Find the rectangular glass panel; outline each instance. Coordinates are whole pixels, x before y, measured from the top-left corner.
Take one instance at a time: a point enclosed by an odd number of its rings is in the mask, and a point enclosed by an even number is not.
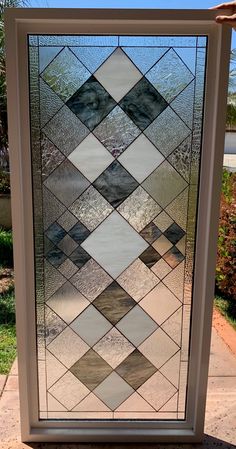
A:
[[[186,406],[192,294],[194,271],[196,218],[202,133],[207,38],[203,36],[35,36],[29,36],[30,95],[34,220],[39,406],[40,419],[159,420],[185,420]]]

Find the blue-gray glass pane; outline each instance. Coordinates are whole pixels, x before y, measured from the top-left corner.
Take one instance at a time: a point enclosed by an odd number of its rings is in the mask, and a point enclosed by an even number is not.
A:
[[[126,96],[121,100],[120,105],[123,110],[142,131],[167,107],[167,103],[165,100],[146,78],[142,78]]]
[[[82,86],[79,90],[77,90],[71,98],[66,103],[68,107],[88,128],[92,131],[109,113],[115,106],[116,104],[114,100],[98,81],[92,75]]]

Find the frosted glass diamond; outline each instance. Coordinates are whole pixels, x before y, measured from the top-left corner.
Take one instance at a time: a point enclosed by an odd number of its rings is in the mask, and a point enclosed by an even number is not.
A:
[[[135,349],[133,345],[120,333],[117,329],[113,328],[94,346],[94,350],[111,366],[115,368]]]
[[[143,76],[131,61],[119,47],[113,53],[101,67],[96,71],[94,75],[110,94],[117,102],[121,100],[124,96]]]
[[[141,182],[158,166],[163,162],[164,158],[162,155],[146,137],[142,133],[142,135],[138,137],[118,159],[121,163],[131,174],[137,181]]]
[[[142,308],[137,305],[124,317],[120,321],[116,326],[120,331],[126,337],[136,346],[140,345],[140,344],[156,330],[158,326],[145,312]]]
[[[82,174],[88,178],[92,182],[103,172],[114,159],[112,156],[99,141],[93,134],[89,134],[77,148],[72,152],[68,158]]]
[[[133,261],[149,246],[132,228],[115,210],[81,245],[111,276],[116,277]]]
[[[113,372],[94,390],[94,393],[109,407],[114,410],[117,407],[133,393],[134,391],[132,387],[128,385],[128,383],[123,380],[117,373]]]

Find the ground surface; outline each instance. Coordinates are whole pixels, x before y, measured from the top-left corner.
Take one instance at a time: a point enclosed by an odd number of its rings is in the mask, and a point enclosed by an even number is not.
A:
[[[219,448],[223,449],[236,448],[236,357],[221,336],[226,339],[225,326],[219,315],[215,312],[213,323],[210,366],[209,373],[207,404],[205,431],[206,435],[203,444],[191,445],[138,445],[143,449],[147,449],[151,447],[155,447],[155,449],[180,449]],[[0,376],[0,391],[2,388],[2,395],[0,401],[0,449],[25,449],[29,448],[40,449],[93,449],[97,448],[106,449],[120,449],[125,446],[104,444],[99,445],[71,444],[48,444],[44,443],[38,444],[20,444],[19,404],[18,391],[17,365],[15,361],[9,376]],[[137,444],[128,446],[129,449],[137,449]],[[236,336],[235,331],[231,336],[235,342]]]

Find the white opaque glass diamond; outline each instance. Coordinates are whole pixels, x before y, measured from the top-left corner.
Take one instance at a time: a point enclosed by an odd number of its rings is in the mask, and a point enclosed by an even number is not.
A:
[[[134,392],[133,388],[118,375],[117,373],[113,372],[94,390],[94,393],[109,407],[114,410],[117,407]]]
[[[114,159],[110,152],[109,153],[106,149],[93,134],[89,134],[75,150],[68,157],[70,160],[83,175],[92,182],[110,165]]]
[[[148,247],[147,242],[142,239],[137,232],[133,230],[131,226],[115,211],[80,245],[112,276],[116,277],[134,260]]]
[[[79,317],[70,325],[73,330],[79,335],[90,345],[92,346],[110,330],[112,326],[110,322],[99,312],[98,312],[96,308],[90,305],[85,311],[81,313]]]
[[[180,307],[181,307],[181,303],[161,281],[140,303],[140,306],[160,325]]]
[[[94,75],[110,94],[117,102],[121,100],[124,96],[142,77],[141,73],[119,47],[94,74]]]
[[[180,349],[171,338],[160,328],[159,328],[139,346],[139,351],[149,360],[150,360],[153,365],[159,368],[172,356]]]
[[[120,331],[124,335],[136,346],[140,345],[149,335],[157,329],[157,325],[144,311],[141,307],[135,306],[129,313],[122,318],[116,326]]]
[[[159,151],[143,134],[137,138],[119,158],[119,160],[122,164],[131,174],[137,181],[141,182],[158,166],[159,166],[164,159],[163,155]]]

